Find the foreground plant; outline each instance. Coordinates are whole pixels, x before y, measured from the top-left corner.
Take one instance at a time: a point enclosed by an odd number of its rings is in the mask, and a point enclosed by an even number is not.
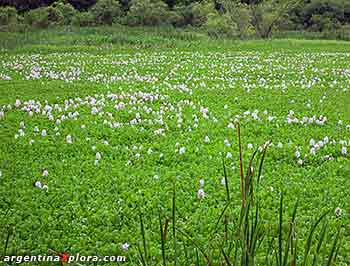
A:
[[[288,221],[287,234],[283,230],[285,224],[283,214],[284,204],[282,191],[280,195],[278,225],[277,234],[270,233],[269,225],[261,219],[260,214],[261,208],[259,196],[260,184],[265,158],[270,142],[266,142],[263,146],[256,149],[251,156],[246,169],[244,167],[243,152],[240,126],[238,122],[236,126],[239,152],[241,204],[239,219],[231,219],[227,213],[230,209],[234,209],[233,201],[230,196],[229,182],[224,159],[223,157],[223,168],[227,203],[223,209],[214,227],[213,231],[209,236],[209,246],[204,248],[192,237],[176,225],[176,187],[174,183],[172,202],[172,219],[166,219],[164,226],[159,212],[160,235],[162,252],[162,262],[164,266],[169,264],[178,265],[180,253],[178,247],[180,243],[177,232],[182,236],[186,261],[190,265],[200,265],[201,257],[205,260],[206,265],[246,266],[263,265],[291,266],[302,265],[300,266],[336,265],[336,260],[340,245],[341,231],[340,227],[335,235],[329,231],[328,211],[320,216],[311,227],[304,248],[298,238],[296,222],[299,199],[295,203],[292,214]],[[166,245],[168,226],[170,220],[172,224],[173,242],[173,258],[167,257]],[[189,257],[186,245],[188,243],[195,249],[194,257]],[[145,255],[146,253],[144,225],[141,218],[141,229]],[[141,251],[139,251],[141,265],[149,265],[145,261]],[[221,221],[224,226],[223,232],[219,232],[218,228]],[[234,232],[230,233],[230,227],[234,227]],[[317,227],[322,226],[317,235]],[[257,164],[257,174],[254,169]]]

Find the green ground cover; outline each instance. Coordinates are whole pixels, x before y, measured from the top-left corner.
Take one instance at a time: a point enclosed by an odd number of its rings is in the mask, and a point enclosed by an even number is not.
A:
[[[215,266],[225,262],[219,248],[225,225],[222,220],[218,224],[218,231],[214,240],[211,235],[226,204],[226,192],[222,162],[224,156],[228,175],[228,184],[234,207],[226,219],[234,221],[240,214],[239,154],[234,123],[240,121],[245,165],[255,149],[271,139],[265,162],[260,191],[261,219],[271,240],[278,236],[278,223],[280,192],[284,192],[283,214],[290,217],[296,200],[300,199],[297,217],[299,243],[304,247],[311,224],[326,211],[331,211],[327,217],[329,228],[323,249],[328,254],[337,230],[341,226],[342,240],[335,265],[349,265],[350,259],[349,211],[350,163],[350,43],[330,41],[296,41],[292,40],[203,42],[199,38],[188,42],[176,39],[171,46],[164,45],[162,37],[143,46],[127,42],[123,44],[85,43],[82,38],[75,42],[64,38],[57,43],[31,42],[10,46],[11,40],[4,45],[0,55],[0,249],[9,254],[46,254],[49,249],[91,255],[125,254],[128,259],[127,265],[141,265],[138,245],[143,249],[140,219],[141,213],[145,229],[148,265],[161,265],[162,257],[159,230],[159,212],[163,225],[169,220],[167,239],[164,247],[169,265],[174,261],[172,218],[173,187],[176,182],[176,222],[178,229],[192,237],[197,246],[210,250]],[[178,232],[177,243],[177,265],[196,265],[196,245]],[[283,223],[283,233],[288,234],[288,219]],[[205,266],[205,259],[199,251],[199,264]],[[267,241],[257,252],[263,254],[267,247]],[[298,262],[303,261],[303,252],[299,252]],[[335,208],[341,208],[341,215],[335,215]],[[127,251],[121,247],[125,243],[130,244]],[[234,225],[228,231],[234,232]]]

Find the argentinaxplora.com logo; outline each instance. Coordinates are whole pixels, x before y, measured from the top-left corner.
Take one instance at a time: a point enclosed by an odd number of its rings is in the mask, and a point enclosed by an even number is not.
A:
[[[3,262],[10,262],[20,264],[26,262],[65,262],[69,263],[76,262],[126,262],[126,256],[116,255],[106,256],[88,255],[81,255],[79,254],[71,255],[67,253],[60,253],[56,255],[23,255],[3,256]]]

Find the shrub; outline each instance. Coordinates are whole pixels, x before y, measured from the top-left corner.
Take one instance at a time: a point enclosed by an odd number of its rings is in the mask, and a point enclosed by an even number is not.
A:
[[[211,2],[202,2],[200,3],[196,2],[191,6],[192,14],[192,20],[191,24],[194,26],[200,27],[200,26],[204,25],[207,21],[209,14],[216,13],[216,11],[213,3]]]
[[[113,22],[120,21],[119,17],[121,16],[122,12],[120,3],[115,0],[100,0],[91,8],[91,12],[94,17],[97,24],[106,24],[111,25]]]
[[[250,20],[251,22],[251,15],[248,6],[245,4],[237,3],[227,0],[226,0],[222,2],[222,3],[227,15],[228,15],[230,22],[233,27],[237,29],[238,34],[240,38],[244,38],[247,36],[248,30],[251,25]]]
[[[72,24],[76,26],[82,27],[93,26],[95,25],[94,16],[89,12],[77,12],[73,19]]]
[[[341,28],[339,28],[338,33],[338,37],[341,39],[346,40],[350,40],[350,24],[346,24],[346,25],[341,26]]]
[[[321,14],[323,15],[317,14],[313,14],[311,20],[312,25],[310,29],[314,31],[320,31],[318,32],[327,31],[332,31],[340,28],[340,23],[334,18],[329,14]]]
[[[0,7],[0,31],[18,31],[20,28],[20,19],[21,17],[17,15],[17,11],[15,8],[11,7]]]
[[[167,19],[169,23],[170,24],[176,27],[180,27],[186,25],[184,19],[184,17],[179,13],[173,10],[168,12],[168,17]]]
[[[231,35],[236,31],[232,25],[231,25],[228,17],[223,15],[219,15],[218,13],[210,13],[208,16],[207,20],[203,27],[205,28],[209,36],[215,38],[223,37],[227,37]]]
[[[154,1],[148,0],[133,0],[130,9],[127,15],[127,24],[132,25],[145,25],[149,26],[164,25],[172,23],[169,18],[170,13],[167,6],[164,2],[158,0]]]
[[[47,12],[48,16],[48,20],[50,25],[59,25],[63,23],[64,21],[64,17],[61,11],[57,9],[52,6],[48,6],[50,7],[46,7]]]
[[[286,14],[283,18],[278,24],[277,26],[279,31],[289,31],[302,30],[302,26],[295,22],[296,19],[295,16],[292,16],[288,14]]]
[[[176,26],[182,27],[187,25],[192,24],[192,17],[193,19],[192,12],[192,6],[188,5],[181,5],[179,6],[175,6],[171,12],[174,13],[170,16],[172,16],[172,23],[175,27]]]
[[[45,10],[41,8],[37,9],[35,9],[26,13],[24,17],[24,22],[28,25],[37,28],[47,28],[48,26],[49,25],[47,12],[43,11]]]
[[[25,23],[35,28],[47,28],[51,25],[59,25],[63,23],[64,19],[64,17],[60,10],[59,10],[52,6],[48,6],[50,7],[44,7],[32,10],[25,14],[25,20],[24,18]]]
[[[69,25],[71,24],[76,13],[76,11],[72,5],[68,3],[65,3],[61,1],[53,3],[53,7],[56,8],[63,16],[63,24],[65,25]]]
[[[0,7],[0,26],[7,26],[11,24],[16,24],[17,22],[17,12],[15,8],[11,7]]]

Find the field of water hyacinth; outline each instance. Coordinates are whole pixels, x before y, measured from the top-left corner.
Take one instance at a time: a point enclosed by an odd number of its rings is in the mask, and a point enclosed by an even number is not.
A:
[[[125,255],[128,261],[124,265],[201,265],[229,265],[230,256],[234,256],[224,239],[235,231],[234,225],[227,227],[228,222],[239,217],[241,204],[239,147],[236,127],[240,124],[244,168],[255,150],[260,153],[267,148],[260,184],[260,219],[266,232],[266,240],[257,251],[259,265],[266,265],[265,249],[278,250],[272,242],[277,239],[280,213],[285,217],[280,230],[286,239],[295,202],[299,199],[296,221],[300,251],[297,256],[298,263],[304,260],[304,248],[312,224],[327,211],[327,228],[322,249],[327,255],[331,250],[337,231],[341,234],[335,260],[328,265],[350,265],[350,52],[337,52],[319,48],[314,50],[282,49],[278,50],[240,49],[208,50],[152,49],[75,49],[71,51],[58,49],[21,51],[1,50],[0,61],[0,247],[1,255],[48,254],[50,250],[72,254],[99,255]],[[322,227],[318,226],[310,243],[317,244],[322,235]],[[234,208],[223,215],[227,202],[228,192]],[[279,209],[281,191],[284,198],[283,208]],[[319,260],[316,265],[327,265],[327,260]],[[71,265],[102,265],[84,262]],[[318,251],[314,245],[311,252]]]

